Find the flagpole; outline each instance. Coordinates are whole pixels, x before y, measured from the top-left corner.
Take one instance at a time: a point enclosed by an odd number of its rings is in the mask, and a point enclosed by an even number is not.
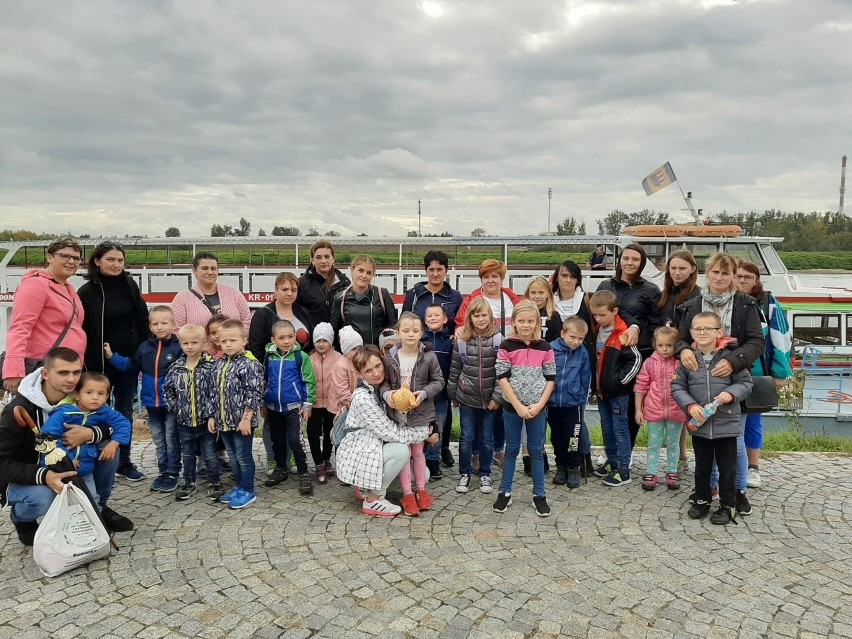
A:
[[[700,217],[700,213],[696,212],[692,202],[692,192],[684,193],[679,181],[675,180],[676,182],[688,209],[692,215],[695,222],[695,224],[701,224]]]

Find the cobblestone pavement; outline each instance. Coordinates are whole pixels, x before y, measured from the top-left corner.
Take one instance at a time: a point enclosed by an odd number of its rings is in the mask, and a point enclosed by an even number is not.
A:
[[[693,480],[690,472],[681,491],[644,493],[638,482],[622,488],[607,488],[595,479],[574,492],[547,484],[554,516],[539,520],[531,505],[531,480],[519,474],[514,503],[503,516],[490,511],[494,495],[455,493],[455,472],[430,486],[436,497],[434,509],[415,518],[373,519],[362,515],[351,490],[333,481],[308,497],[300,496],[292,479],[271,490],[260,486],[258,503],[242,511],[229,511],[199,496],[185,503],[119,479],[111,506],[135,520],[136,531],[116,535],[122,549],[111,557],[54,579],[43,578],[15,535],[5,512],[0,527],[0,638],[157,637],[571,637],[852,637],[852,499],[843,479],[852,476],[852,458],[809,454],[784,456],[763,462],[764,488],[751,492],[755,513],[726,528],[688,519],[684,504]],[[153,445],[145,441],[133,449],[141,468],[150,474],[155,467]],[[635,475],[641,475],[643,459],[639,455]]]

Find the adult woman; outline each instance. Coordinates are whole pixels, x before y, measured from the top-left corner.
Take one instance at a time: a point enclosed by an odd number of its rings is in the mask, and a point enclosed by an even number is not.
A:
[[[730,350],[710,373],[715,376],[725,376],[744,369],[750,369],[765,350],[765,342],[757,303],[754,298],[737,291],[735,285],[736,260],[728,253],[718,252],[709,257],[705,266],[705,283],[699,295],[686,302],[677,310],[680,318],[679,332],[680,338],[676,348],[681,364],[690,370],[697,371],[699,365],[689,345],[691,340],[690,329],[693,317],[704,310],[718,314],[725,335],[737,340],[737,348]],[[742,433],[737,439],[737,495],[736,508],[738,513],[746,515],[752,513],[746,492],[747,470],[747,457]]]
[[[665,266],[664,286],[660,300],[658,304],[663,324],[677,328],[679,324],[676,309],[689,300],[700,295],[700,289],[697,285],[698,269],[693,254],[686,249],[679,249],[671,252]],[[686,429],[681,429],[678,473],[683,473],[688,469],[686,438]]]
[[[278,320],[288,320],[293,324],[296,334],[296,339],[302,350],[308,353],[312,348],[312,342],[311,337],[314,325],[314,321],[309,313],[297,300],[299,289],[299,280],[294,274],[283,272],[276,277],[275,284],[275,298],[272,302],[260,309],[252,316],[248,338],[248,348],[259,362],[263,362],[264,358],[265,347],[271,340],[271,328]]]
[[[585,321],[588,328],[584,343],[594,370],[596,360],[595,335],[592,319],[588,304],[588,297],[582,287],[582,275],[580,267],[571,260],[565,260],[556,267],[551,277],[551,285],[557,310],[563,322],[568,316],[576,315]],[[591,456],[591,445],[587,427],[584,419],[584,426],[581,430],[580,452],[583,456],[583,463],[581,467],[581,474],[585,477],[592,476],[594,467]],[[597,382],[596,375],[592,375],[591,384],[591,394],[597,394]]]
[[[330,322],[332,301],[338,293],[350,285],[350,280],[345,274],[335,268],[335,253],[332,244],[325,240],[320,240],[312,245],[310,250],[311,264],[299,279],[298,302],[306,309],[315,324],[322,322]]]
[[[147,306],[134,279],[125,270],[125,251],[123,245],[113,242],[103,242],[92,251],[87,262],[86,282],[78,291],[85,313],[83,325],[87,338],[85,361],[87,371],[104,372],[111,381],[114,407],[133,424],[133,403],[139,375],[105,365],[103,344],[108,342],[113,352],[131,358],[135,355],[137,348],[149,335]],[[119,465],[116,474],[132,481],[140,481],[146,477],[132,463],[130,457],[131,444],[119,446]]]
[[[768,375],[776,379],[776,385],[780,388],[792,374],[790,359],[792,347],[792,335],[783,309],[771,292],[763,290],[759,267],[751,261],[741,260],[737,263],[736,284],[738,292],[755,297],[762,312],[762,325],[765,342],[765,349],[762,355],[753,365],[751,373],[759,376]],[[760,451],[762,447],[762,414],[747,414],[744,431],[744,439],[748,458],[747,487],[761,487],[762,481],[759,470]]]
[[[346,423],[348,427],[356,429],[345,436],[337,451],[337,475],[341,481],[367,491],[363,498],[362,513],[374,516],[395,516],[401,512],[400,506],[391,503],[385,497],[387,488],[410,458],[409,445],[422,441],[428,436],[428,427],[401,427],[386,415],[383,401],[379,395],[379,389],[385,379],[385,372],[382,355],[375,345],[367,345],[360,349],[353,359],[353,364],[359,373],[360,381],[352,396]],[[360,490],[356,489],[356,494],[361,495]]]
[[[633,243],[624,247],[616,267],[614,276],[601,282],[597,290],[609,290],[617,296],[619,314],[629,327],[625,334],[628,340],[625,345],[629,346],[636,345],[644,361],[653,354],[652,338],[654,330],[662,324],[659,305],[661,291],[655,284],[644,279],[642,275],[647,262],[646,252],[639,244]],[[639,425],[635,420],[634,396],[632,392],[629,397],[628,414],[628,422],[631,438],[631,448],[634,444],[639,430]]]
[[[193,257],[192,270],[197,282],[190,290],[178,292],[171,304],[175,317],[176,328],[181,328],[184,324],[193,323],[205,326],[212,315],[220,313],[231,319],[240,320],[248,330],[250,324],[251,314],[245,298],[237,288],[218,282],[218,259],[213,253],[202,252]]]
[[[78,243],[68,237],[54,241],[48,246],[46,268],[27,271],[15,291],[15,299],[6,338],[6,350],[2,370],[3,386],[8,392],[16,393],[22,379],[40,365],[48,351],[58,346],[65,346],[77,352],[83,358],[86,348],[86,335],[83,329],[84,309],[75,289],[67,280],[76,273],[82,261],[82,251]]]
[[[376,271],[376,261],[368,255],[358,255],[353,260],[350,267],[352,278],[352,283],[335,296],[331,309],[330,322],[336,333],[345,325],[349,325],[360,334],[365,345],[369,344],[378,345],[379,337],[383,329],[393,327],[397,321],[397,311],[392,298],[386,289],[371,285]]]

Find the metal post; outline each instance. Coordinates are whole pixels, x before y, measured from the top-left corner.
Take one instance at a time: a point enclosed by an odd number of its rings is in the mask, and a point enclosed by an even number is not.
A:
[[[421,199],[418,199],[418,237],[422,237],[421,218]]]
[[[548,214],[547,231],[547,235],[550,235],[551,212],[552,188],[548,188]]]

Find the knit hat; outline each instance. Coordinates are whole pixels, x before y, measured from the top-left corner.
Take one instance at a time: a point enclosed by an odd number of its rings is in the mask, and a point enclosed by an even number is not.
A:
[[[334,332],[330,323],[326,322],[322,322],[317,324],[313,332],[313,342],[315,343],[321,340],[325,340],[331,344],[334,340]]]
[[[363,346],[363,340],[360,334],[355,331],[351,326],[343,326],[338,333],[341,349],[341,353],[345,355],[354,349]]]
[[[378,342],[379,349],[383,351],[385,350],[385,345],[390,341],[397,342],[399,339],[397,332],[393,329],[388,329],[383,330],[380,334]]]

